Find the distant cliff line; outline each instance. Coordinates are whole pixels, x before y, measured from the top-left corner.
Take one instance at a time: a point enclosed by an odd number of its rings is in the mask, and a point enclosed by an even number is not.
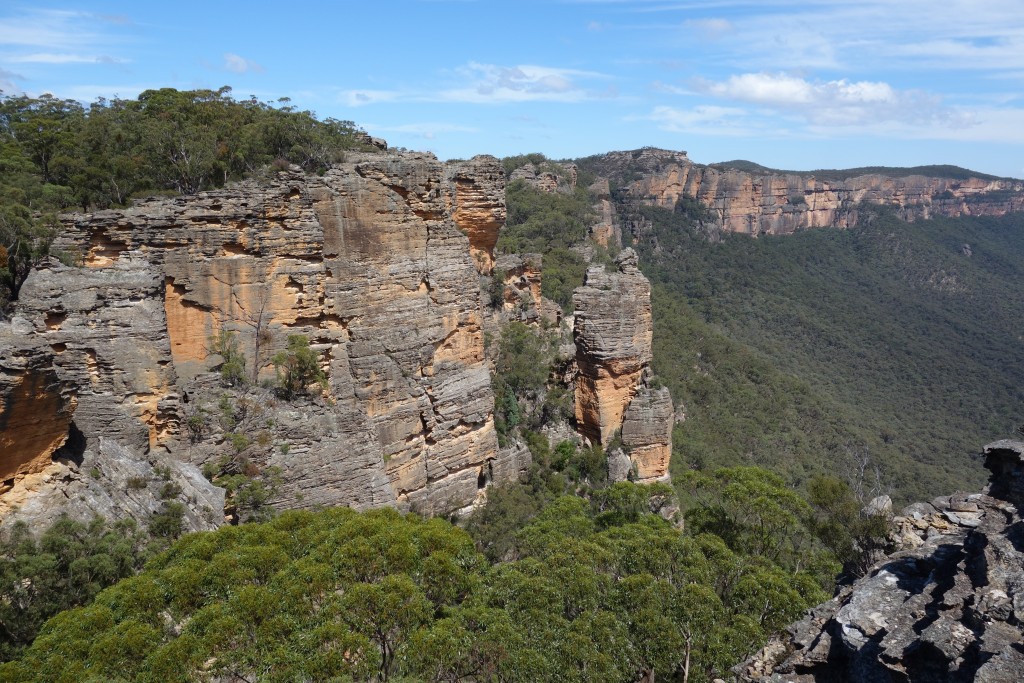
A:
[[[729,232],[757,235],[788,234],[804,229],[822,227],[850,228],[857,224],[862,202],[893,207],[902,219],[910,221],[941,216],[998,216],[1024,210],[1024,180],[1004,179],[949,167],[935,167],[943,176],[909,175],[898,178],[877,173],[844,177],[844,172],[823,171],[819,174],[776,171],[747,162],[711,165],[695,164],[685,152],[647,148],[611,153],[579,160],[579,167],[608,179],[616,198],[673,210],[681,200],[696,199],[713,214],[716,223]]]

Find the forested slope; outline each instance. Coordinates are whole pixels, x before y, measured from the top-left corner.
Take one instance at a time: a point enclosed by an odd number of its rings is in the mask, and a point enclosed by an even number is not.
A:
[[[1024,219],[1019,215],[903,222],[882,209],[869,209],[862,226],[849,230],[815,230],[784,237],[727,236],[711,241],[696,226],[700,208],[691,206],[673,212],[647,207],[639,209],[652,228],[640,241],[643,268],[655,286],[655,362],[662,378],[688,408],[689,419],[677,429],[678,467],[739,462],[765,465],[799,480],[823,466],[871,489],[880,476],[879,490],[891,491],[904,501],[924,499],[956,489],[975,489],[984,482],[980,465],[970,457],[983,442],[1011,433],[1024,418],[1021,407],[1024,354],[1020,341],[1024,300],[1018,284],[1024,280]]]

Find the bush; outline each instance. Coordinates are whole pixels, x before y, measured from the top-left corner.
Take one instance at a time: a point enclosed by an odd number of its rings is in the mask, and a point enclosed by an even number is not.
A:
[[[140,569],[150,554],[146,536],[129,520],[111,524],[98,517],[86,525],[63,516],[36,539],[24,523],[16,523],[0,540],[0,630],[0,661],[7,661],[32,642],[44,621],[57,612],[87,603],[102,589]]]
[[[244,354],[239,351],[236,333],[229,331],[223,330],[210,340],[211,351],[221,356],[223,361],[220,367],[220,372],[223,383],[227,386],[242,386],[247,383],[246,370],[246,359]]]
[[[306,392],[309,386],[314,383],[326,387],[326,376],[320,367],[320,355],[310,348],[310,342],[307,336],[301,335],[289,335],[287,339],[287,349],[274,355],[271,361],[277,372],[277,390],[282,397],[287,399]]]

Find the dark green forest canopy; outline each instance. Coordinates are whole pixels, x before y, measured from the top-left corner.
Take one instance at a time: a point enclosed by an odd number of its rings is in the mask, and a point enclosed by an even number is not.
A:
[[[687,408],[688,420],[677,428],[675,469],[734,463],[756,464],[780,471],[797,484],[821,469],[844,475],[863,490],[893,492],[900,501],[923,500],[959,489],[976,490],[985,482],[979,460],[972,458],[985,442],[1009,435],[1024,419],[1024,355],[1020,343],[1024,304],[1024,217],[937,219],[906,224],[884,209],[863,206],[861,226],[850,230],[812,230],[792,235],[754,239],[730,234],[713,244],[695,228],[692,215],[647,207],[640,210],[653,228],[640,242],[641,266],[654,283],[655,365],[660,377]]]
[[[1018,286],[1024,276],[1024,218],[1018,215],[995,218],[944,218],[907,224],[882,207],[861,206],[861,224],[853,230],[811,230],[792,235],[752,239],[741,234],[707,238],[713,217],[693,200],[682,201],[674,211],[635,205],[612,188],[624,224],[650,227],[639,230],[640,266],[651,280],[654,317],[654,369],[688,415],[674,433],[673,472],[730,465],[759,465],[783,474],[791,484],[802,488],[816,473],[836,473],[848,480],[862,498],[890,492],[900,504],[961,490],[979,490],[985,479],[976,455],[983,443],[1011,434],[1023,420],[1024,353],[1019,344],[1024,298]],[[540,192],[516,182],[508,194],[510,220],[504,244],[542,252],[559,289],[566,292],[583,278],[583,263],[565,269],[558,255],[579,240],[578,218],[567,219],[567,197]],[[581,169],[629,175],[630,168],[603,168],[604,156],[578,160]],[[958,169],[922,168],[915,171],[958,175]],[[511,167],[530,159],[512,159]]]
[[[808,177],[812,176],[820,180],[840,181],[864,175],[882,175],[894,178],[901,178],[915,175],[941,179],[962,180],[973,178],[988,180],[1006,179],[953,165],[928,165],[909,167],[868,166],[845,169],[819,169],[808,171],[798,171],[774,169],[746,160],[732,160],[710,164],[710,167],[720,169],[732,169],[754,174],[795,175]]]
[[[56,615],[20,659],[0,666],[0,679],[7,681],[180,681],[236,679],[270,681],[326,680],[487,681],[600,681],[632,683],[652,670],[660,681],[677,675],[689,653],[692,682],[720,676],[773,632],[828,595],[808,567],[827,575],[836,568],[804,532],[814,516],[806,501],[781,489],[781,479],[762,471],[738,469],[687,481],[696,532],[684,533],[656,513],[672,500],[668,487],[619,483],[585,498],[557,497],[510,537],[506,562],[492,563],[477,551],[472,536],[440,519],[426,520],[384,509],[360,514],[347,509],[283,513],[272,521],[189,535],[149,562],[145,571],[101,593],[92,604]],[[475,526],[478,543],[485,541],[490,526]]]

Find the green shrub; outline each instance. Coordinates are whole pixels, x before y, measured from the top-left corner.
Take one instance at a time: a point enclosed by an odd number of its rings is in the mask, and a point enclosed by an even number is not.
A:
[[[222,380],[226,386],[243,386],[247,383],[245,355],[239,351],[236,332],[222,330],[210,340],[211,352],[221,356],[223,360],[219,370]]]
[[[326,387],[326,376],[320,367],[320,355],[310,348],[310,343],[308,337],[301,335],[289,335],[287,339],[287,349],[276,354],[271,360],[277,371],[277,389],[283,398],[291,398],[297,395],[305,393],[310,385],[315,383]]]

